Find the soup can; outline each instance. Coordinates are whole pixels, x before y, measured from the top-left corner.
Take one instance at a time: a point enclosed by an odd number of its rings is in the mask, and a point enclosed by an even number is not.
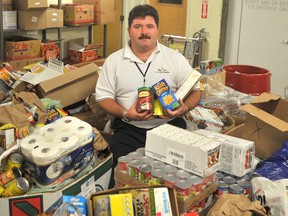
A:
[[[237,184],[244,188],[244,195],[248,197],[250,197],[251,189],[251,184],[250,182],[243,179],[242,179],[238,181],[237,180]]]
[[[151,158],[146,156],[142,156],[142,157],[138,159],[144,164],[150,165],[150,164],[155,160]]]
[[[173,174],[167,174],[163,176],[163,185],[164,185],[168,187],[173,189],[175,188],[175,184],[177,180],[177,177]]]
[[[187,180],[190,176],[191,174],[188,172],[184,170],[178,169],[180,170],[177,170],[175,174],[178,178],[178,179],[183,180]]]
[[[165,164],[164,163],[160,161],[154,160],[151,164],[153,168],[153,170],[161,169],[164,168]]]
[[[127,172],[129,176],[133,177],[138,179],[139,173],[139,169],[142,164],[139,160],[131,160],[133,161],[129,162],[128,167],[128,172]]]
[[[138,98],[136,106],[137,112],[152,111],[153,111],[154,107],[154,95],[151,87],[142,87],[138,89]]]
[[[226,182],[223,181],[219,181],[218,186],[216,192],[216,196],[219,197],[224,194],[228,194],[228,190],[229,186]]]
[[[228,189],[228,193],[231,194],[237,194],[241,195],[239,194],[244,194],[244,188],[241,186],[237,184],[233,184],[229,186]]]
[[[140,165],[139,172],[139,180],[144,183],[147,183],[150,179],[151,178],[152,166],[150,165],[145,164],[141,166]]]
[[[132,152],[126,155],[129,157],[133,160],[139,160],[143,155],[140,153],[136,151]]]
[[[172,174],[177,173],[175,172],[179,169],[171,165],[166,164],[163,169],[165,170],[163,171],[167,174]]]
[[[20,170],[16,167],[12,167],[12,168],[0,174],[0,185],[4,185],[16,178],[20,177],[21,175],[22,177],[22,174]]]
[[[10,155],[7,161],[5,168],[5,170],[8,170],[12,168],[13,167],[21,168],[19,167],[21,167],[24,160],[24,158],[21,154],[17,153],[14,153],[10,154]]]
[[[153,169],[151,173],[151,179],[152,181],[160,184],[162,183],[162,179],[164,174],[163,170],[159,169]]]
[[[29,191],[30,187],[28,180],[23,177],[18,177],[20,178],[15,179],[5,186],[5,189],[2,194],[2,197],[8,197],[21,195]]]
[[[180,180],[175,183],[175,185],[178,198],[179,197],[184,198],[188,198],[190,196],[190,192],[192,184],[191,182],[184,180]]]
[[[117,169],[122,172],[127,174],[128,167],[129,161],[130,163],[132,159],[130,157],[126,156],[122,156],[118,158]]]

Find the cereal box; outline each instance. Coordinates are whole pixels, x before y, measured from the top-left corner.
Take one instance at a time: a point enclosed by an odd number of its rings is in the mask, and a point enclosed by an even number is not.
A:
[[[161,80],[152,86],[153,92],[154,92],[161,103],[165,111],[166,110],[168,109],[173,111],[173,110],[177,109],[180,105],[175,95],[169,86],[165,79],[163,79]]]

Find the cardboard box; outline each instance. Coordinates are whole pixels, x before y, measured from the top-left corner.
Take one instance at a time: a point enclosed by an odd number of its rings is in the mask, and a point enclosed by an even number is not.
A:
[[[84,196],[88,198],[97,191],[106,190],[108,189],[108,185],[110,178],[112,165],[113,161],[111,153],[107,157],[100,161],[98,165],[87,173],[73,181],[67,185],[54,191],[38,193],[28,194],[20,196],[16,196],[7,198],[0,198],[1,215],[23,215],[23,210],[26,214],[25,215],[37,215],[44,212],[64,195],[73,195]],[[24,207],[21,205],[23,203]]]
[[[69,41],[68,48],[68,55],[71,61],[75,62],[75,63],[92,61],[98,59],[98,50],[100,46],[99,44],[89,44],[85,46],[84,45],[84,38],[76,38],[78,39],[73,39]]]
[[[11,11],[12,9],[12,0],[2,0],[2,10],[5,11]],[[4,22],[3,23],[4,25]]]
[[[198,203],[206,198],[215,192],[217,188],[217,182],[215,182],[210,185],[204,189],[198,194],[184,199],[176,196],[177,201],[178,209],[181,213],[187,212],[189,210]],[[135,186],[139,187],[143,187],[145,184],[138,180],[123,173],[122,172],[115,169],[114,174],[114,176],[116,184],[123,185]]]
[[[99,68],[93,63],[91,63],[68,73],[59,76],[40,83],[36,88],[36,90],[38,97],[43,98],[47,97],[56,100],[60,100],[63,107],[68,106],[83,100],[89,95],[95,92],[95,88],[98,77],[98,72]]]
[[[115,8],[115,0],[75,0],[72,2],[79,4],[93,4],[94,6],[94,23],[98,25],[101,25],[115,22],[116,9]]]
[[[13,37],[9,37],[5,38],[5,59],[6,61],[17,60],[21,60],[40,57],[40,50],[41,40],[33,38],[26,37],[20,36],[11,36]]]
[[[90,197],[90,201],[89,210],[90,214],[88,215],[94,215],[94,210],[93,205],[94,207],[93,200],[94,198],[95,200],[95,196],[99,196],[106,195],[123,193],[127,192],[127,190],[132,190],[147,189],[163,188],[167,188],[164,186],[147,186],[144,185],[140,186],[133,186],[122,188],[116,188],[101,192],[95,193]],[[175,190],[168,188],[167,187],[170,203],[172,212],[169,212],[174,216],[179,216],[178,206],[177,201],[176,194]],[[144,205],[140,205],[144,208],[146,207]],[[136,203],[134,203],[134,206],[136,206]],[[138,195],[136,194],[134,193],[134,195]],[[146,205],[148,204],[147,202]]]
[[[50,58],[59,59],[60,59],[60,41],[58,40],[47,40],[41,43],[41,57],[43,57],[45,62],[48,62]]]
[[[83,5],[77,4],[66,4],[61,6],[64,12],[64,24],[67,25],[72,25],[89,24],[93,24],[94,22],[94,5],[87,5],[81,4]]]
[[[255,155],[255,149],[254,142],[224,134],[219,133],[201,129],[203,130],[197,130],[193,132],[221,141],[221,147],[220,149],[221,153],[220,162],[220,166],[219,170],[236,176],[241,177],[250,172],[253,171],[253,163]]]
[[[26,11],[27,10],[44,10],[48,8],[48,0],[15,0],[15,8],[18,10]]]
[[[288,140],[288,101],[284,99],[279,96],[267,93],[264,93],[257,97],[249,104],[245,105],[239,108],[248,113],[246,114],[245,124],[241,138],[249,140],[254,141],[255,145],[255,153],[257,158],[264,159],[269,157],[277,150],[282,147],[283,142]]]
[[[26,30],[30,30],[45,29],[46,27],[46,18],[45,11],[18,11],[18,28],[21,29]]]
[[[61,9],[56,9],[50,8],[46,10],[46,28],[59,28],[63,27],[64,20],[63,19],[63,10]]]
[[[145,155],[152,158],[159,160],[200,176],[202,177],[206,177],[214,173],[219,169],[220,164],[219,160],[220,158],[220,146],[221,142],[195,133],[169,124],[165,124],[148,131],[147,134],[145,150]]]
[[[3,30],[6,30],[17,29],[17,11],[3,11]]]
[[[19,60],[9,61],[8,63],[12,66],[14,70],[24,71],[23,67],[24,67],[30,64],[40,62],[44,62],[44,58],[40,57],[39,58],[27,59],[23,60]]]

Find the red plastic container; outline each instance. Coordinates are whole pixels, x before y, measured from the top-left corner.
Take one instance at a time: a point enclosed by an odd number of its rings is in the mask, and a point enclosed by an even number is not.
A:
[[[264,92],[270,92],[271,85],[271,81],[270,80],[271,74],[269,70],[263,68],[247,65],[227,65],[222,68],[226,71],[226,76],[225,85],[230,87],[238,91],[248,94],[257,96]]]

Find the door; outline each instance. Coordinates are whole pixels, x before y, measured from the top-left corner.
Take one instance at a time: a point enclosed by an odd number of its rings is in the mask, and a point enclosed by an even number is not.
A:
[[[236,0],[230,2],[228,18],[228,29],[227,33],[236,36],[235,31],[231,32],[237,25],[239,28],[239,35],[237,47],[235,45],[233,39],[227,39],[225,57],[225,64],[241,64],[257,66],[268,69],[272,73],[271,80],[271,93],[283,96],[284,94],[284,89],[288,84],[288,27],[286,29],[288,17],[288,0]],[[237,20],[236,15],[240,18]],[[235,56],[234,60],[231,56]]]

